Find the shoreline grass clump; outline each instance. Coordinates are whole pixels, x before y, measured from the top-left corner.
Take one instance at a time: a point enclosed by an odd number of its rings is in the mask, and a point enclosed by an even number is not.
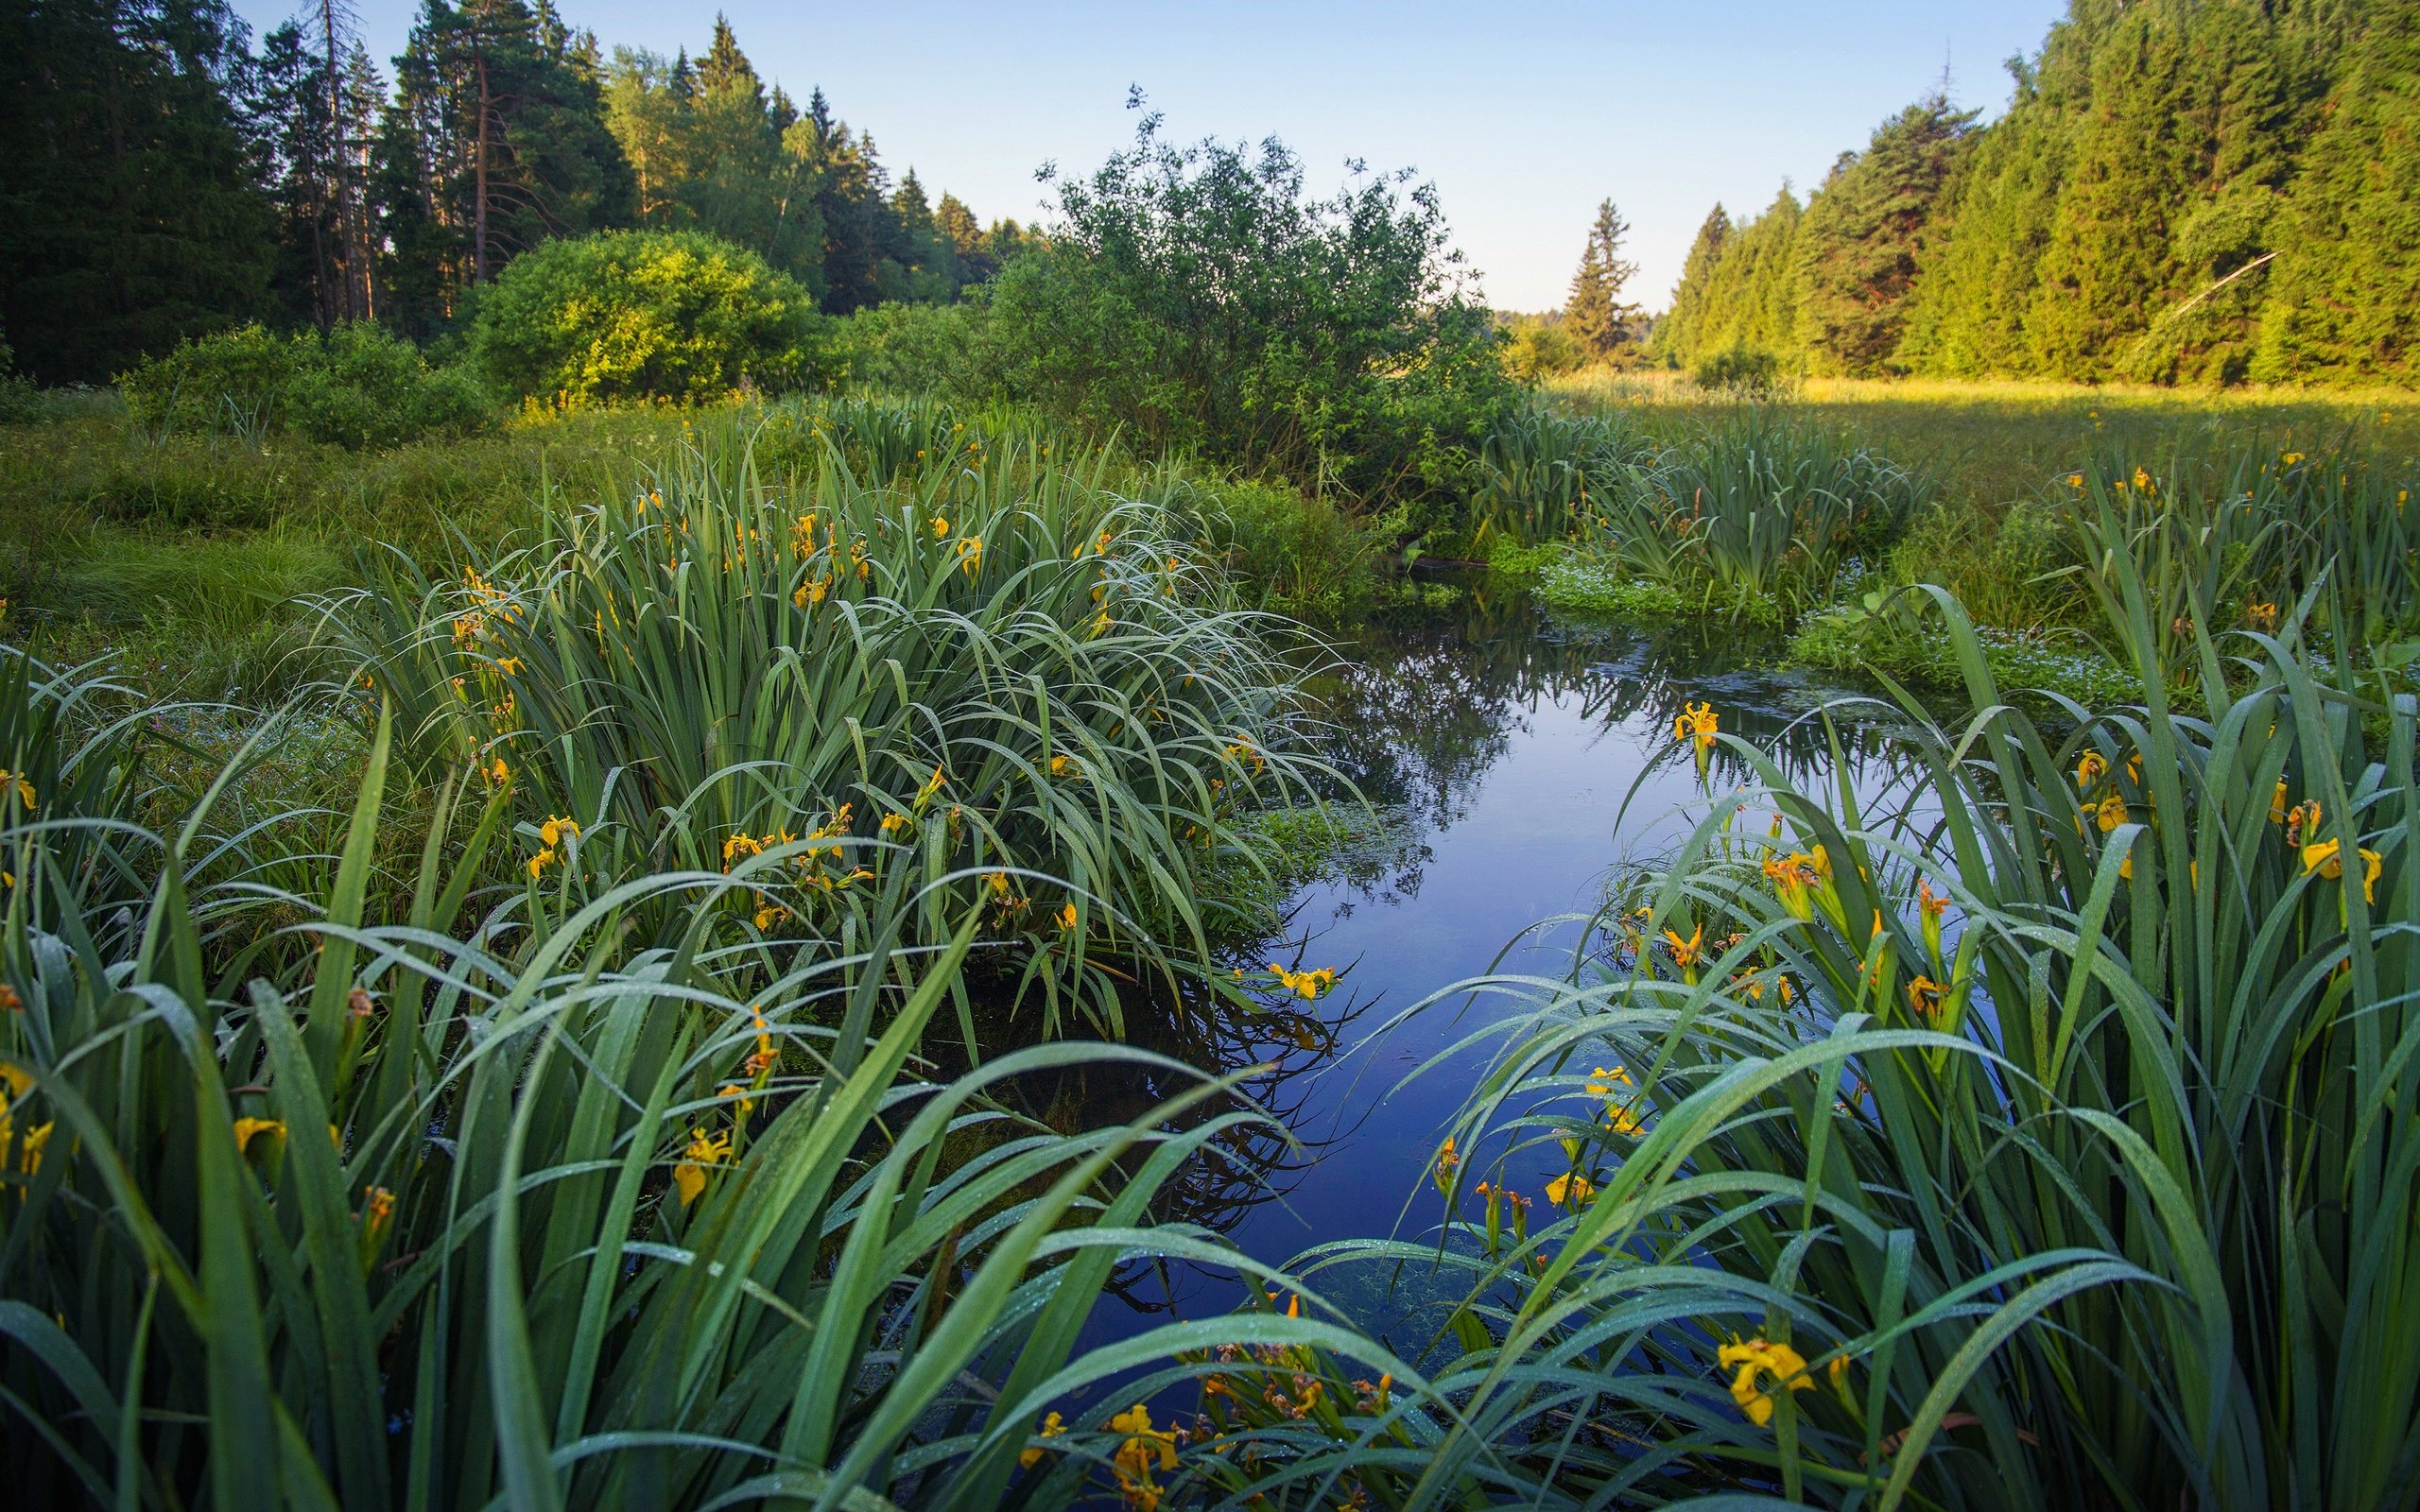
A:
[[[530,841],[515,859],[538,906],[560,912],[646,870],[727,870],[748,879],[747,921],[766,940],[864,927],[950,873],[981,873],[924,895],[930,929],[942,928],[944,898],[986,906],[995,935],[1024,941],[1018,992],[1039,989],[1049,1031],[1073,1008],[1116,1033],[1120,980],[1172,979],[1177,960],[1204,961],[1229,919],[1198,884],[1206,868],[1256,865],[1237,824],[1250,808],[1316,799],[1297,673],[1279,657],[1280,621],[1236,607],[1167,512],[1100,487],[1105,461],[1033,467],[1012,441],[977,460],[871,482],[837,449],[787,482],[762,473],[743,437],[710,438],[630,496],[562,515],[528,548],[432,574],[398,554],[385,584],[329,601],[330,634],[376,694],[394,700],[408,759],[423,770],[473,764],[510,799]]]
[[[1454,988],[1530,1005],[1463,1044],[1499,1043],[1438,1158],[1444,1221],[1426,1244],[1345,1241],[1295,1263],[1305,1278],[1427,1255],[1468,1288],[1414,1358],[1458,1418],[1417,1454],[1363,1458],[1355,1440],[1404,1417],[1375,1410],[1305,1453],[1297,1476],[1334,1475],[1390,1505],[1443,1505],[1476,1479],[1513,1500],[1661,1503],[1726,1489],[1817,1504],[2070,1507],[2411,1505],[2420,1368],[2407,1337],[2420,1292],[2420,1081],[2410,992],[2420,887],[2415,713],[2377,674],[2315,672],[2291,617],[2273,635],[2199,627],[2198,712],[2180,713],[2157,672],[2160,606],[2121,559],[2116,601],[2146,675],[2131,705],[2070,711],[2060,737],[2004,701],[1962,613],[1941,600],[1976,715],[1924,730],[1889,794],[1798,788],[1708,708],[1675,749],[1683,762],[1728,742],[1762,782],[1720,796],[1673,864],[1645,877],[1561,983],[1512,977]],[[1271,1421],[1255,1388],[1223,1399],[1251,1424]]]
[[[11,1476],[29,1504],[420,1506],[760,1503],[1063,1504],[1122,1445],[1107,1410],[1060,1425],[1066,1394],[1192,1345],[1200,1325],[1166,1328],[1109,1351],[1080,1349],[1080,1325],[1116,1268],[1155,1253],[1235,1258],[1199,1229],[1151,1225],[1151,1195],[1208,1139],[1255,1114],[1236,1110],[1172,1134],[1169,1123],[1219,1086],[1178,1063],[1118,1046],[1042,1045],[1012,1052],[946,1084],[927,1080],[914,1054],[983,921],[967,910],[931,948],[906,945],[893,925],[831,954],[802,953],[737,996],[725,894],[745,885],[713,870],[638,877],[557,919],[475,883],[484,850],[511,845],[507,795],[449,782],[471,832],[459,850],[430,840],[395,915],[380,917],[369,883],[391,771],[382,723],[340,856],[314,897],[268,899],[302,919],[226,961],[212,961],[195,900],[197,809],[124,930],[51,896],[12,889],[0,961],[0,1369]],[[994,1094],[1022,1075],[1112,1061],[1148,1070],[1180,1091],[1135,1121],[1056,1136],[1011,1114]],[[41,807],[0,832],[37,872],[54,871],[79,826]],[[664,948],[631,941],[620,920],[650,898],[680,909],[685,924]]]

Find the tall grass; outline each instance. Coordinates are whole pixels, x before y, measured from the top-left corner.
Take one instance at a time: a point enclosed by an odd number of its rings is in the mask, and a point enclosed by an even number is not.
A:
[[[394,918],[366,912],[390,765],[382,724],[340,859],[320,897],[282,900],[310,920],[211,970],[186,885],[200,813],[176,836],[133,929],[100,936],[85,914],[9,901],[0,1058],[0,1433],[24,1504],[388,1506],[1061,1504],[1130,1436],[1100,1432],[1109,1405],[1024,1454],[1046,1410],[1119,1370],[1199,1342],[1201,1324],[1159,1330],[1113,1351],[1077,1352],[1080,1327],[1116,1266],[1141,1255],[1221,1256],[1201,1232],[1149,1224],[1152,1193],[1201,1145],[1256,1115],[1234,1112],[1160,1132],[1217,1085],[1144,1052],[1063,1044],[1018,1050],[944,1086],[924,1080],[914,1053],[981,923],[970,910],[930,949],[881,928],[849,950],[794,952],[735,996],[734,961],[760,957],[717,901],[745,885],[712,869],[635,879],[559,918],[474,885],[485,850],[510,845],[510,797],[453,783],[470,830],[458,852],[441,815]],[[989,1093],[1020,1074],[1121,1060],[1185,1091],[1131,1123],[1054,1136],[1006,1114]],[[687,923],[666,947],[629,944],[620,921],[648,899],[675,902]],[[43,851],[67,832],[14,821],[11,845]],[[1270,1319],[1257,1336],[1299,1339],[1311,1328]]]
[[[1585,564],[1655,585],[1685,605],[1734,615],[1782,621],[1832,599],[1846,581],[1872,566],[1938,490],[1933,481],[1840,434],[1757,410],[1652,444],[1637,425],[1556,416],[1543,409],[1500,430],[1489,442],[1490,480],[1480,505],[1487,519],[1532,542],[1565,533]]]
[[[1428,1415],[1438,1436],[1418,1454],[1362,1464],[1343,1434],[1300,1460],[1302,1472],[1357,1478],[1388,1505],[1457,1503],[1476,1480],[1528,1504],[1608,1504],[1731,1490],[1830,1504],[2127,1508],[2412,1505],[2420,1502],[2420,1026],[2411,1004],[2420,893],[2414,708],[2375,679],[2315,676],[2290,618],[2275,636],[2198,630],[2205,715],[2181,715],[2155,676],[2136,707],[2073,711],[2073,732],[2056,736],[2004,703],[1961,611],[1941,602],[1978,713],[1957,728],[1926,724],[1898,800],[1870,813],[1849,788],[1805,790],[1743,742],[1762,786],[1720,796],[1674,865],[1648,880],[1643,916],[1609,919],[1568,981],[1491,980],[1474,989],[1530,1003],[1454,1125],[1445,1226],[1432,1246],[1348,1242],[1308,1259],[1305,1273],[1408,1263],[1424,1248],[1466,1292],[1428,1342]],[[2169,610],[2120,558],[2116,604],[2148,666]],[[1519,1172],[1563,1172],[1544,1194]]]
[[[743,439],[695,448],[631,495],[562,516],[529,547],[438,576],[397,555],[388,582],[330,603],[329,624],[370,684],[397,704],[406,752],[424,767],[471,761],[510,795],[534,905],[561,910],[647,869],[729,869],[751,884],[734,904],[765,939],[868,927],[921,888],[928,935],[980,895],[998,935],[1024,940],[1020,987],[1040,990],[1048,1029],[1076,1003],[1105,1029],[1121,1025],[1120,986],[1142,969],[1168,982],[1176,957],[1202,962],[1227,919],[1200,885],[1206,864],[1255,865],[1235,824],[1247,806],[1308,794],[1319,768],[1300,747],[1297,674],[1277,658],[1277,622],[1236,607],[1167,514],[1100,487],[1107,460],[1041,467],[1012,437],[957,465],[863,480],[835,440],[812,471],[769,478]],[[989,878],[935,885],[968,868]]]

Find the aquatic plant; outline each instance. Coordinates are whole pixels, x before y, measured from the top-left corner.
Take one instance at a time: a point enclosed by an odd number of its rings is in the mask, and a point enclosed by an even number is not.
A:
[[[792,483],[767,477],[741,438],[710,437],[635,494],[559,517],[536,544],[437,578],[397,555],[383,585],[332,601],[329,625],[376,695],[395,699],[406,752],[421,768],[475,763],[510,799],[525,834],[529,884],[559,912],[648,869],[728,869],[750,882],[740,901],[760,936],[834,933],[844,917],[864,930],[950,872],[989,872],[994,936],[1026,941],[1020,971],[1056,1027],[1069,988],[1104,1029],[1122,1022],[1115,984],[1141,964],[1167,980],[1173,954],[1202,962],[1225,916],[1195,882],[1211,860],[1257,867],[1235,824],[1252,804],[1307,799],[1317,765],[1298,747],[1299,674],[1278,659],[1279,622],[1237,607],[1166,512],[1098,487],[1106,457],[1036,468],[1013,441],[957,465],[862,482],[837,443]],[[569,851],[533,837],[556,815],[582,827]],[[944,932],[946,887],[921,894],[927,938]]]
[[[633,879],[559,917],[474,887],[485,851],[510,847],[510,796],[461,776],[448,790],[398,915],[379,918],[370,882],[393,770],[382,724],[333,880],[320,897],[257,900],[303,919],[211,971],[188,895],[190,826],[128,930],[103,939],[71,913],[45,926],[11,896],[0,986],[0,1430],[16,1492],[27,1504],[562,1506],[630,1501],[700,1507],[783,1498],[812,1505],[1063,1503],[1133,1435],[1100,1412],[1032,1438],[1046,1411],[1134,1362],[1199,1346],[1202,1324],[1160,1329],[1110,1350],[1080,1351],[1080,1328],[1118,1265],[1159,1253],[1235,1260],[1197,1230],[1150,1225],[1152,1193],[1205,1142],[1260,1115],[1237,1109],[1165,1130],[1219,1085],[1167,1058],[1110,1046],[1031,1046],[949,1081],[929,1080],[914,1053],[983,921],[962,908],[936,946],[911,949],[887,928],[844,950],[786,952],[745,999],[732,993],[735,926],[720,901],[745,885],[712,869]],[[1005,1111],[993,1091],[1039,1071],[1123,1063],[1179,1090],[1131,1123],[1054,1134]],[[619,922],[648,898],[679,909],[685,926],[666,948],[629,941]],[[1294,1343],[1321,1330],[1273,1318],[1234,1336]],[[69,832],[10,827],[18,846],[44,852]]]
[[[1325,1435],[1297,1435],[1292,1478],[1354,1486],[1387,1505],[1437,1505],[1489,1493],[1548,1505],[1677,1500],[1726,1487],[1833,1505],[2065,1506],[2411,1505],[2420,1362],[2406,1343],[2420,1287],[2420,1122],[2410,985],[2420,901],[2420,715],[2373,676],[2314,672],[2290,618],[2273,634],[2194,626],[2206,714],[2182,715],[2156,677],[2133,707],[2068,711],[2060,736],[2004,703],[1964,616],[1945,594],[1938,605],[1979,713],[1944,729],[1911,702],[1918,765],[1898,802],[1871,811],[1850,792],[1802,788],[1736,736],[1716,737],[1760,768],[1761,787],[1721,793],[1637,916],[1608,917],[1567,981],[1490,980],[1452,989],[1530,1003],[1450,1130],[1445,1225],[1435,1244],[1341,1242],[1298,1263],[1306,1281],[1426,1255],[1464,1285],[1421,1349],[1427,1385]],[[2121,558],[2112,574],[2150,665],[2150,592]],[[1526,1218],[1500,1200],[1508,1171],[1560,1171]],[[1418,1454],[1363,1456],[1370,1434],[1426,1423]]]

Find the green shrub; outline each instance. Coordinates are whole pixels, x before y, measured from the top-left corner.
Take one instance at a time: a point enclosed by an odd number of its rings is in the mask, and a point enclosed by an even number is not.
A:
[[[389,448],[424,438],[467,435],[481,428],[489,420],[490,401],[474,374],[460,366],[431,369],[410,344],[369,321],[339,324],[318,338],[300,337],[298,369],[280,399],[282,423],[307,439],[360,450]]]
[[[287,431],[305,439],[359,450],[398,446],[417,439],[471,434],[487,424],[490,405],[474,377],[458,368],[431,369],[412,345],[370,322],[348,322],[323,333],[308,331],[283,337],[255,324],[183,342],[172,352],[147,361],[118,380],[131,419],[153,436],[182,433],[232,436],[257,444],[273,432]]]
[[[1400,516],[1357,517],[1326,498],[1307,497],[1293,488],[1249,482],[1203,482],[1170,467],[1144,491],[1191,514],[1198,521],[1205,547],[1230,570],[1257,591],[1264,606],[1292,613],[1334,617],[1365,603],[1376,566],[1400,524]]]
[[[1556,315],[1511,317],[1504,326],[1505,337],[1499,355],[1506,373],[1520,383],[1534,384],[1547,378],[1573,372],[1587,365],[1591,353]]]
[[[643,400],[701,403],[744,390],[784,391],[819,375],[819,322],[810,294],[792,278],[769,266],[755,252],[699,232],[611,232],[547,242],[515,259],[479,297],[471,328],[471,346],[491,379],[507,392],[571,404]]]
[[[1199,450],[1206,459],[1248,476],[1282,474],[1309,490],[1365,501],[1415,500],[1440,518],[1456,508],[1473,453],[1513,389],[1495,357],[1495,336],[1455,259],[1433,191],[1396,175],[1372,175],[1325,200],[1306,197],[1302,162],[1273,139],[1255,152],[1212,140],[1181,149],[1162,141],[1150,115],[1132,146],[1087,178],[1062,185],[1060,224],[1041,250],[1011,260],[993,284],[987,308],[1007,392],[1153,451]]]
[[[1771,351],[1737,344],[1703,358],[1692,369],[1691,381],[1702,389],[1742,399],[1764,400],[1780,396],[1789,386],[1778,356]]]

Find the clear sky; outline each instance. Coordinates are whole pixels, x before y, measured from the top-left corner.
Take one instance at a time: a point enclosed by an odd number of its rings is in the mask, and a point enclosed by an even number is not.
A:
[[[769,0],[557,0],[566,19],[614,45],[701,52],[720,8],[759,72],[802,99],[819,83],[842,119],[870,130],[894,177],[914,166],[931,193],[954,192],[984,218],[1035,219],[1044,192],[1032,173],[1045,161],[1085,170],[1129,139],[1128,85],[1140,84],[1175,139],[1282,137],[1304,155],[1316,187],[1334,187],[1355,156],[1377,169],[1409,165],[1437,183],[1456,238],[1499,308],[1559,306],[1598,201],[1611,196],[1634,227],[1626,253],[1641,266],[1630,297],[1661,308],[1700,221],[1718,199],[1737,215],[1763,208],[1787,178],[1805,189],[1885,117],[1929,90],[1948,66],[1954,99],[1996,114],[2010,94],[2003,60],[2035,50],[2065,0],[1624,0],[1615,4],[1322,0],[1185,5],[1047,3],[817,5]],[[354,0],[370,49],[383,62],[401,49],[418,0]],[[234,0],[240,14],[261,30],[288,15],[295,0]]]

